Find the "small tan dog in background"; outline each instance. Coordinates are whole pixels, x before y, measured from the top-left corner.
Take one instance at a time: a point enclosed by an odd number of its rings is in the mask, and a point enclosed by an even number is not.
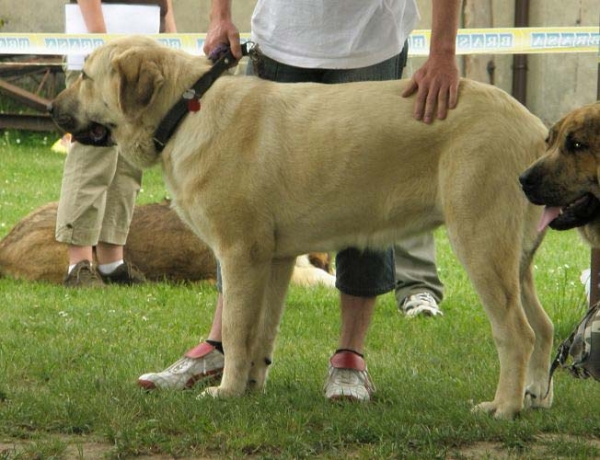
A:
[[[502,90],[467,80],[461,81],[459,105],[444,121],[427,125],[412,118],[413,100],[400,97],[407,81],[369,82],[333,85],[307,84],[280,84],[251,77],[220,76],[201,98],[199,111],[187,114],[161,153],[154,146],[155,131],[169,110],[212,65],[207,59],[164,47],[145,37],[130,37],[113,40],[89,55],[81,78],[57,97],[50,109],[55,122],[78,140],[102,145],[114,141],[130,162],[145,168],[160,163],[177,212],[212,249],[221,262],[224,283],[223,342],[227,353],[221,386],[207,389],[208,394],[219,397],[240,396],[246,391],[264,389],[288,285],[297,255],[312,251],[335,251],[349,246],[380,248],[445,223],[451,244],[477,290],[490,321],[500,363],[500,373],[495,398],[476,407],[499,418],[515,417],[525,406],[550,407],[553,398],[548,373],[554,327],[538,301],[533,284],[532,257],[542,238],[535,228],[542,210],[527,202],[517,180],[520,173],[543,154],[547,130],[540,121]]]

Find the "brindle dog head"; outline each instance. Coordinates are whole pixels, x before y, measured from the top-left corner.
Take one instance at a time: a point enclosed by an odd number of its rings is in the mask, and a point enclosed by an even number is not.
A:
[[[551,128],[547,141],[547,153],[523,173],[519,178],[524,192],[532,203],[546,206],[539,228],[541,232],[547,225],[556,230],[564,230],[589,224],[600,226],[600,103],[594,103],[572,111]]]

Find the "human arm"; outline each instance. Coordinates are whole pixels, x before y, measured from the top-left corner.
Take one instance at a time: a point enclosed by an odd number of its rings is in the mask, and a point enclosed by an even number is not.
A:
[[[401,93],[405,98],[415,93],[414,117],[427,123],[431,123],[436,117],[441,120],[446,118],[448,109],[452,109],[456,106],[458,99],[458,88],[460,77],[456,57],[456,40],[461,0],[432,0],[432,26],[430,50],[429,57],[422,67],[415,72],[408,87]]]
[[[91,33],[106,33],[106,27],[101,5],[101,0],[77,0],[80,9],[88,32]]]
[[[212,0],[211,5],[208,29],[203,49],[207,56],[220,45],[224,44],[230,47],[233,54],[236,59],[241,59],[242,55],[239,32],[236,26],[232,23],[231,8],[232,0]]]
[[[167,12],[164,19],[165,23],[165,33],[176,33],[177,31],[174,14],[172,0],[167,0]]]

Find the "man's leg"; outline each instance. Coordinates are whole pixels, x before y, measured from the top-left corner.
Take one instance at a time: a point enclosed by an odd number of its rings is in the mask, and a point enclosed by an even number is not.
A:
[[[106,197],[106,204],[99,237],[99,242],[96,248],[96,256],[100,275],[106,283],[126,284],[131,285],[145,282],[145,276],[132,264],[124,261],[124,247],[133,215],[136,199],[141,187],[142,171],[128,163],[122,156],[118,155],[116,168],[111,182],[108,187]]]
[[[395,245],[395,266],[396,280],[395,293],[399,310],[409,316],[432,316],[443,315],[438,305],[442,301],[444,287],[438,276],[435,259],[435,244],[432,232],[405,240]]]
[[[106,191],[116,168],[116,148],[94,148],[75,142],[71,146],[65,160],[61,190],[57,213],[56,240],[68,244],[69,267],[64,282],[66,286],[99,286],[103,284],[92,265],[93,257],[93,246],[97,244],[106,200]],[[79,72],[68,71],[66,75],[67,87],[78,78]]]
[[[350,247],[336,255],[336,287],[340,290],[341,328],[338,348],[330,360],[329,375],[324,387],[325,395],[328,399],[335,400],[344,399],[356,401],[369,401],[374,390],[363,355],[365,340],[374,310],[377,296],[393,289],[394,283],[394,255],[392,250],[382,251],[361,251]]]
[[[117,149],[86,146],[76,142],[71,145],[70,150],[65,160],[63,177],[57,213],[56,234],[57,241],[68,244],[69,268],[64,283],[68,286],[99,286],[103,284],[92,265],[93,257],[92,247],[96,245],[99,238],[106,201],[106,191],[111,181],[115,171],[117,160]]]
[[[191,388],[198,383],[217,383],[221,378],[224,366],[224,351],[222,345],[222,320],[223,300],[220,268],[217,264],[217,287],[219,293],[211,327],[208,338],[186,352],[183,357],[161,372],[143,374],[138,379],[138,385],[147,390],[159,389],[168,390],[181,390]]]
[[[377,296],[393,289],[394,283],[394,255],[392,250],[381,252],[350,249],[338,253],[336,265],[337,287],[342,293],[340,302],[342,321],[342,328],[339,342],[340,346],[330,361],[329,376],[325,386],[325,396],[330,399],[346,399],[362,401],[369,401],[374,388],[369,376],[363,354],[364,344],[374,308]],[[400,54],[375,65],[357,69],[339,69],[326,71],[322,82],[333,84],[360,81],[378,81],[400,79],[406,63],[407,51],[406,45]]]
[[[376,302],[376,297],[361,297],[349,295],[340,292],[341,320],[341,330],[338,349],[352,350],[363,355],[364,348],[364,344],[373,313]]]

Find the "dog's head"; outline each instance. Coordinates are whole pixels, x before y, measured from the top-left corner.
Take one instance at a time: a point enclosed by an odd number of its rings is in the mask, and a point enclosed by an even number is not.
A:
[[[175,60],[183,54],[168,49],[152,39],[140,36],[131,36],[113,40],[93,52],[86,60],[81,74],[77,80],[58,95],[49,107],[49,111],[56,124],[63,130],[71,133],[75,141],[97,146],[119,145],[121,153],[133,163],[141,167],[150,167],[159,159],[152,140],[153,133],[165,114],[184,91],[180,78],[172,78],[176,71]]]
[[[547,152],[519,177],[524,192],[533,204],[545,206],[545,211],[539,226],[540,231],[547,226],[557,230],[564,230],[585,225],[600,219],[600,102],[580,108],[569,113],[551,128],[547,140]]]

